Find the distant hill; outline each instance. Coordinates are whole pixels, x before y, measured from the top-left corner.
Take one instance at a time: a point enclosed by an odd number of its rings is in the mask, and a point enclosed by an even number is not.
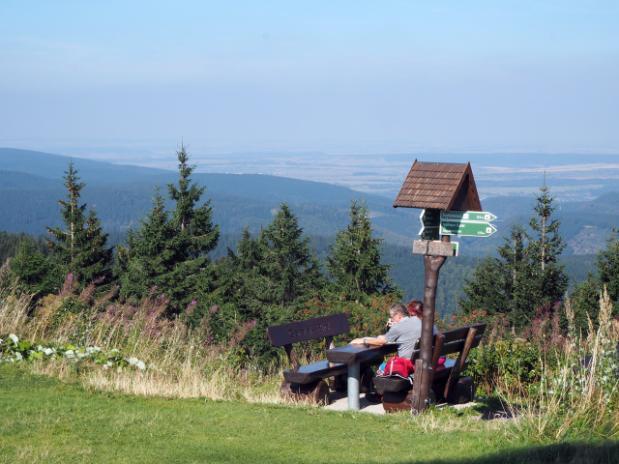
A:
[[[336,233],[348,224],[348,208],[352,200],[363,200],[370,210],[374,229],[385,241],[383,253],[385,261],[392,264],[392,276],[408,296],[421,296],[423,271],[420,258],[411,256],[411,243],[419,228],[419,210],[393,209],[389,198],[359,192],[340,186],[266,175],[195,173],[194,180],[207,188],[205,199],[211,199],[216,223],[222,228],[222,239],[216,254],[222,255],[228,246],[233,247],[242,229],[247,226],[254,233],[270,222],[274,212],[283,201],[289,203],[306,233],[312,237],[318,251],[324,256]],[[172,171],[114,164],[24,150],[0,148],[0,230],[37,235],[45,234],[46,226],[58,225],[60,221],[57,201],[65,195],[62,177],[71,159],[74,163],[86,185],[82,199],[97,211],[113,243],[122,241],[129,228],[136,227],[150,208],[156,188],[167,194],[166,184],[175,181],[177,174]],[[557,202],[557,214],[562,222],[561,231],[568,244],[565,260],[571,275],[579,279],[592,269],[592,255],[603,246],[611,230],[619,224],[619,193],[610,192],[596,199],[583,202]],[[499,233],[487,239],[460,238],[462,257],[447,261],[438,298],[441,311],[450,312],[455,309],[462,283],[478,260],[494,253],[514,224],[528,225],[535,197],[502,196],[483,199],[483,208],[497,214]],[[586,256],[572,258],[573,253]]]

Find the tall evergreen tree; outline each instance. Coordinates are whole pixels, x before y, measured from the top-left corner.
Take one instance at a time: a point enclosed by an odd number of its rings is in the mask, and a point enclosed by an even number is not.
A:
[[[83,286],[92,282],[101,283],[108,281],[111,276],[112,249],[107,247],[107,238],[94,211],[85,212],[87,205],[81,202],[81,192],[85,184],[80,181],[78,173],[71,162],[64,176],[67,198],[59,201],[61,208],[64,227],[48,228],[48,232],[51,236],[48,242],[52,258],[63,274],[72,273],[78,282]]]
[[[175,235],[174,229],[169,221],[162,196],[157,192],[154,198],[152,209],[142,222],[140,228],[136,231],[130,231],[127,238],[127,247],[117,247],[117,259],[119,263],[120,270],[121,296],[126,297],[132,296],[139,299],[149,294],[152,289],[159,287],[164,280],[164,275],[170,272],[175,260],[174,252],[168,247]]]
[[[465,297],[460,303],[462,309],[468,313],[476,309],[484,310],[491,314],[506,313],[515,326],[522,326],[530,322],[539,308],[547,308],[561,300],[567,288],[567,277],[558,259],[564,247],[559,231],[560,222],[552,217],[554,209],[553,200],[545,184],[540,190],[534,212],[529,224],[532,235],[519,226],[513,227],[510,236],[498,250],[499,258],[487,258],[478,266],[471,279],[466,282],[464,289]]]
[[[560,256],[565,246],[562,238],[559,233],[560,221],[552,217],[555,208],[553,199],[545,182],[540,191],[534,210],[536,214],[531,219],[529,224],[533,234],[529,244],[529,253],[533,261],[537,263],[534,269],[535,292],[534,296],[544,304],[551,304],[561,300],[567,288],[568,280],[563,268],[559,261]]]
[[[357,298],[361,295],[366,294],[384,293],[390,288],[390,281],[388,273],[389,266],[381,263],[380,248],[381,240],[373,237],[371,224],[366,208],[353,200],[349,211],[350,222],[345,230],[338,233],[334,244],[327,259],[327,267],[335,282],[336,288],[349,298]]]
[[[270,284],[271,301],[276,304],[288,305],[300,299],[309,297],[322,287],[323,279],[315,256],[311,253],[308,238],[303,236],[302,228],[298,224],[297,219],[286,204],[282,204],[273,221],[262,233],[260,237],[261,245],[265,249],[264,263],[266,276],[269,278]]]
[[[169,298],[172,312],[178,313],[192,300],[203,294],[211,291],[213,280],[208,253],[215,248],[219,235],[219,228],[213,224],[210,200],[198,206],[205,189],[193,183],[191,178],[194,168],[189,165],[189,158],[183,145],[177,153],[179,177],[177,183],[168,185],[170,198],[176,203],[171,215],[166,211],[163,198],[157,193],[153,208],[139,230],[130,234],[127,243],[127,248],[119,252],[119,263],[122,285],[121,294],[127,297],[142,297],[154,288]]]

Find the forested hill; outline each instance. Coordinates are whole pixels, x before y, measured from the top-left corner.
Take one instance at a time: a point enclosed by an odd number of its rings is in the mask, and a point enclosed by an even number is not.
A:
[[[62,177],[69,161],[73,161],[81,178],[87,185],[83,193],[84,200],[96,209],[105,228],[115,237],[132,227],[150,209],[152,198],[158,186],[165,193],[167,184],[176,180],[177,173],[170,171],[120,165],[22,150],[0,148],[0,230],[41,234],[46,226],[59,224],[57,200],[64,196]],[[370,209],[376,231],[391,243],[407,243],[412,236],[410,227],[417,228],[417,221],[413,211],[394,210],[387,198],[366,194],[335,185],[265,175],[196,173],[193,177],[195,181],[207,188],[206,197],[212,200],[216,222],[220,225],[224,233],[236,233],[246,226],[255,231],[270,222],[273,211],[283,202],[289,203],[294,209],[305,231],[312,235],[330,236],[347,223],[348,209],[352,200],[363,200]]]
[[[383,253],[385,261],[392,264],[392,276],[408,296],[419,295],[421,291],[422,262],[410,258],[410,243],[419,230],[418,210],[393,209],[389,198],[366,194],[335,185],[264,175],[216,174],[196,173],[193,178],[207,189],[205,197],[212,200],[215,222],[221,226],[222,236],[217,253],[223,253],[228,245],[232,247],[244,226],[256,231],[270,223],[274,212],[283,201],[289,203],[305,232],[312,237],[318,254],[324,255],[336,232],[347,225],[350,202],[354,199],[366,201],[376,233],[385,239]],[[0,148],[0,230],[37,235],[44,234],[47,226],[61,225],[57,200],[66,195],[62,177],[71,159],[86,185],[82,199],[96,210],[113,243],[121,241],[129,228],[135,227],[150,208],[157,186],[166,194],[166,184],[176,180],[176,172],[73,158],[31,151]],[[619,194],[610,193],[596,200],[578,203],[559,203],[557,213],[562,222],[562,234],[568,244],[565,261],[575,280],[585,276],[591,262],[590,255],[603,245],[613,226],[619,224]],[[527,225],[535,199],[531,197],[499,197],[483,199],[484,207],[499,216],[497,223],[500,233],[489,239],[461,239],[463,256],[457,260],[451,260],[445,269],[438,297],[444,312],[451,312],[455,309],[462,282],[478,259],[494,252],[513,223]],[[571,258],[572,254],[589,255]]]

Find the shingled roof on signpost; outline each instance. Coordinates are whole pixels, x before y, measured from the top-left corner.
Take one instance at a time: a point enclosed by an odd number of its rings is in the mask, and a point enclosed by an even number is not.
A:
[[[398,207],[460,211],[481,211],[482,209],[470,163],[444,163],[422,162],[415,160],[409,172],[393,205],[394,207]]]

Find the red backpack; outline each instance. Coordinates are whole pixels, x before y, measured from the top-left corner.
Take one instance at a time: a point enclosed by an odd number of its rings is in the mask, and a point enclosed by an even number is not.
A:
[[[383,376],[387,376],[396,375],[403,377],[408,377],[412,373],[414,369],[412,361],[410,359],[397,356],[394,356],[388,360],[385,365],[382,374]]]

